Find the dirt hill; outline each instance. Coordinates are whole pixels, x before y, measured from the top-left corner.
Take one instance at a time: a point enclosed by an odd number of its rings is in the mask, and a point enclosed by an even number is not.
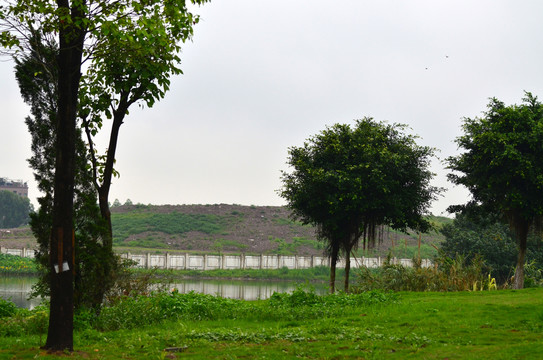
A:
[[[323,255],[323,243],[317,240],[314,228],[290,219],[290,211],[284,207],[264,206],[250,206],[219,204],[209,205],[146,205],[138,204],[112,207],[112,213],[114,236],[114,245],[117,251],[144,252],[150,251],[171,252],[184,251],[222,253]],[[385,256],[391,252],[393,256],[410,258],[419,252],[418,234],[402,234],[387,228],[382,233],[382,242],[370,251],[359,251],[358,255],[375,256]],[[32,248],[36,243],[27,227],[19,229],[1,230],[0,235],[0,246],[7,248]],[[422,257],[432,257],[437,251],[430,244],[438,245],[442,240],[442,236],[436,231],[421,236],[420,252]],[[444,223],[452,220],[447,218],[433,217],[431,219],[438,228]]]
[[[284,207],[215,204],[213,205],[190,205],[164,206],[142,205],[120,206],[112,209],[114,223],[115,245],[124,248],[160,248],[164,249],[201,252],[270,253],[308,255],[322,255],[324,244],[316,239],[315,228],[290,219],[290,210]],[[399,257],[411,257],[418,252],[418,235],[401,233],[388,229],[384,229],[381,242],[375,249],[365,252],[366,255],[376,255],[385,256],[390,252]],[[421,256],[430,256],[436,252],[431,244],[439,245],[443,237],[435,231],[421,236]],[[451,219],[431,217],[438,228]]]

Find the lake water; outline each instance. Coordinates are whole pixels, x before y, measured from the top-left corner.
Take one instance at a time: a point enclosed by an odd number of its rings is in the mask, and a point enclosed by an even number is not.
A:
[[[177,281],[169,286],[171,289],[175,288],[182,293],[186,293],[193,291],[206,294],[217,295],[227,298],[248,300],[267,299],[275,292],[291,292],[299,286],[296,282],[284,281],[261,281],[239,280],[214,280],[186,279],[188,280]],[[24,277],[2,277],[0,280],[0,297],[6,299],[11,299],[17,306],[27,308],[32,308],[40,303],[39,299],[26,300],[29,294],[32,286],[37,280],[36,278]],[[327,284],[319,284],[313,284],[316,294],[323,294],[328,291]]]
[[[13,301],[18,307],[32,308],[40,304],[40,299],[35,299],[29,300],[27,299],[31,290],[31,287],[37,282],[37,278],[27,277],[11,277],[0,277],[0,298]]]

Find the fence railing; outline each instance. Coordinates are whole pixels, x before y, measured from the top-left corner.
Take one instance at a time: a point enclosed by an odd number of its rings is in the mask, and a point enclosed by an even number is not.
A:
[[[0,253],[3,254],[7,254],[12,255],[29,258],[34,258],[34,254],[35,250],[33,249],[21,248],[23,249],[9,249],[2,247],[0,247]]]
[[[179,269],[204,270],[223,269],[277,269],[285,267],[291,269],[305,269],[318,266],[329,266],[330,262],[329,257],[288,255],[247,255],[243,254],[239,255],[201,255],[185,253],[186,254],[153,254],[149,253],[145,254],[132,254],[128,253],[120,255],[121,257],[135,261],[137,267],[146,268]],[[375,268],[382,266],[386,259],[380,257],[374,258],[361,257],[363,258],[351,258],[351,267],[354,268],[362,267]],[[402,259],[394,258],[390,261],[395,264],[400,264],[407,267],[412,267],[414,262],[410,259]],[[422,259],[422,266],[427,267],[432,266],[432,262],[427,259]],[[342,259],[337,264],[337,268],[345,268],[345,260]]]
[[[330,266],[330,261],[329,257],[315,256],[281,255],[244,255],[246,254],[234,255],[227,254],[219,255],[201,255],[188,253],[180,254],[172,254],[168,253],[162,254],[137,254],[125,253],[120,256],[135,262],[137,267],[144,268],[179,269],[190,270],[237,269],[279,269],[285,267],[291,269],[305,269],[320,266]],[[385,258],[379,257],[363,257],[359,258],[351,258],[351,267],[356,268],[360,267],[375,268],[382,266],[385,262]],[[32,258],[34,257],[34,249],[9,249],[0,247],[0,253]],[[391,262],[395,264],[400,264],[407,267],[413,267],[413,259],[408,259],[392,258]],[[421,264],[422,267],[428,267],[432,266],[432,262],[428,259],[422,259]],[[345,268],[345,260],[342,259],[337,264],[337,268]]]

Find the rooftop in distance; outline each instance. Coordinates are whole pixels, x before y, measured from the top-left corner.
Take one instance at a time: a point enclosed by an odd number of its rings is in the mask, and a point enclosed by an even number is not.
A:
[[[10,191],[24,197],[28,197],[28,187],[27,183],[22,180],[13,180],[8,178],[0,177],[0,191]]]

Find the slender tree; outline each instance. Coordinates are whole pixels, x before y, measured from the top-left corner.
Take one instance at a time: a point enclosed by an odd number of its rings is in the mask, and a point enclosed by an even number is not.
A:
[[[412,228],[424,232],[430,229],[430,224],[424,217],[430,203],[441,190],[428,184],[433,174],[429,171],[429,161],[435,151],[431,148],[417,145],[413,136],[403,134],[404,125],[388,125],[366,118],[356,122],[355,127],[337,124],[312,137],[301,147],[290,147],[288,163],[293,169],[292,173],[282,172],[283,187],[278,193],[286,199],[294,217],[317,226],[317,236],[326,242],[331,261],[331,292],[335,290],[335,267],[341,251],[345,257],[346,263],[345,290],[348,290],[348,282],[351,254],[361,239],[363,246],[373,246],[377,238],[379,225],[387,225],[403,231]]]
[[[136,49],[135,44],[139,42],[145,46],[151,42],[162,43],[164,52],[157,52],[147,59],[148,64],[161,59],[172,49],[164,32],[190,34],[191,30],[186,28],[187,18],[197,21],[187,15],[186,0],[149,0],[144,2],[135,0],[114,0],[108,1],[86,0],[73,1],[65,0],[37,0],[33,1],[13,0],[0,7],[0,43],[16,57],[22,52],[30,51],[29,40],[35,28],[46,34],[58,36],[59,50],[58,54],[57,117],[55,147],[56,151],[50,256],[51,281],[49,330],[45,348],[55,350],[73,350],[73,293],[74,245],[73,207],[76,141],[76,121],[78,114],[90,115],[79,110],[89,107],[86,103],[80,106],[80,89],[84,58],[90,62],[90,68],[96,71],[104,70],[103,86],[85,85],[85,91],[99,97],[100,90],[112,89],[120,96],[112,99],[106,91],[106,100],[118,107],[113,113],[126,113],[130,104],[130,89],[134,88],[148,103],[162,97],[168,85],[167,76],[155,75],[155,80],[138,84],[128,82],[131,87],[125,87],[118,82],[125,77],[138,77],[151,69],[140,62],[141,67],[132,67],[128,56]],[[108,164],[114,162],[114,153],[107,161],[103,171],[113,171]],[[92,105],[91,109],[108,112],[102,105]],[[145,87],[157,89],[158,97],[152,91],[145,96]],[[97,132],[99,126],[94,116],[90,121],[97,125],[90,132]],[[190,0],[194,4],[201,4],[206,0]],[[130,68],[131,73],[122,72],[124,68]],[[171,69],[171,73],[178,71],[175,66]]]
[[[93,61],[83,80],[83,90],[80,94],[81,104],[80,114],[91,152],[91,161],[95,187],[98,194],[100,212],[107,229],[104,239],[104,245],[113,254],[111,215],[109,204],[109,195],[112,179],[117,173],[114,167],[120,129],[125,120],[131,106],[140,102],[151,108],[169,90],[170,76],[182,73],[179,67],[181,44],[190,39],[193,33],[193,26],[199,21],[199,17],[188,11],[185,1],[170,1],[162,2],[154,0],[150,3],[161,3],[161,6],[148,6],[142,11],[135,13],[136,7],[121,10],[114,20],[104,22],[100,28],[93,32],[96,43],[92,54],[101,61]],[[104,155],[99,155],[94,142],[94,137],[104,124],[104,119],[112,119],[108,148]],[[193,0],[192,3],[202,4],[207,0]]]
[[[460,211],[476,206],[481,206],[489,212],[501,214],[508,223],[515,236],[518,248],[518,255],[514,279],[514,287],[519,289],[524,287],[524,264],[526,259],[527,239],[531,230],[541,233],[543,209],[543,105],[530,93],[526,92],[522,105],[507,106],[495,98],[491,99],[487,110],[481,118],[465,118],[463,126],[464,134],[456,139],[456,144],[465,151],[459,155],[447,158],[448,169],[453,170],[448,176],[453,183],[466,186],[471,193],[472,199],[467,205],[451,207],[449,211]]]
[[[31,228],[37,240],[39,247],[36,258],[40,266],[41,274],[40,279],[34,287],[33,294],[44,297],[49,295],[50,274],[48,265],[49,259],[49,242],[52,213],[55,154],[55,143],[57,107],[57,84],[58,72],[56,60],[58,53],[58,45],[54,39],[45,37],[36,30],[30,41],[32,51],[22,54],[16,61],[15,73],[23,99],[30,107],[31,115],[25,119],[31,138],[32,156],[28,161],[33,170],[39,189],[44,195],[38,198],[40,209],[31,215]],[[89,169],[88,152],[80,130],[76,128],[76,157],[74,195],[75,263],[74,294],[74,308],[83,307],[99,309],[102,303],[101,293],[111,287],[111,278],[104,273],[104,263],[109,260],[104,249],[102,241],[104,229],[97,204],[97,197],[93,185],[92,173]]]

